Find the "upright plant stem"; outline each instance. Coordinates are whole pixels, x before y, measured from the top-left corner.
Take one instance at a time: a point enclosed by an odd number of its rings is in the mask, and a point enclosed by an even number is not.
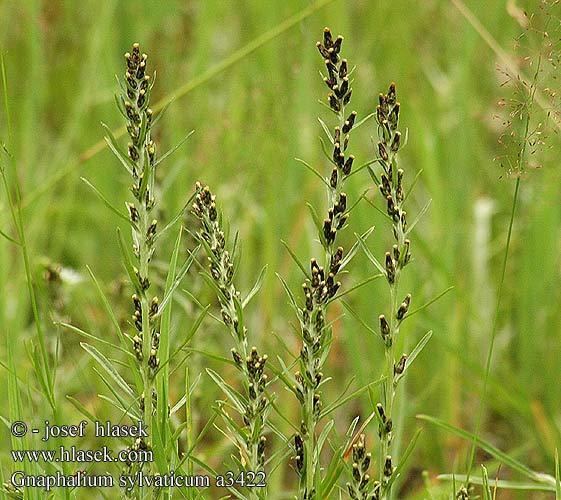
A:
[[[497,333],[498,317],[502,301],[502,294],[505,278],[514,221],[519,195],[521,183],[521,178],[517,177],[515,185],[508,230],[505,252],[503,258],[501,275],[497,295],[497,302],[494,316],[489,348],[486,359],[484,381],[483,387],[478,409],[474,437],[470,449],[468,466],[465,484],[468,485],[474,463],[477,440],[480,434],[483,415],[487,394],[490,371],[496,335]]]
[[[316,46],[324,61],[326,72],[324,82],[330,90],[327,100],[329,107],[337,117],[337,124],[331,132],[325,122],[321,122],[332,148],[331,158],[332,168],[330,176],[325,179],[328,190],[328,204],[327,217],[322,221],[316,220],[320,240],[323,250],[322,263],[314,258],[310,262],[310,273],[303,285],[305,304],[298,312],[301,332],[302,346],[299,358],[299,370],[295,375],[293,390],[301,405],[301,430],[294,438],[296,469],[300,477],[298,496],[301,500],[317,499],[321,465],[320,460],[321,453],[316,436],[316,429],[321,417],[322,405],[320,388],[323,378],[322,366],[327,358],[332,338],[332,329],[327,323],[328,305],[339,289],[340,283],[335,281],[341,268],[344,248],[336,246],[337,232],[345,227],[348,216],[346,194],[341,190],[352,168],[354,156],[347,153],[349,134],[354,126],[356,115],[354,111],[347,116],[345,109],[350,101],[352,92],[349,67],[346,59],[339,58],[344,37],[340,36],[334,39],[329,28],[324,28],[323,42],[317,42]]]
[[[14,152],[0,151],[2,155],[6,153],[9,157],[11,166],[11,172],[14,178],[15,195],[14,199],[5,169],[0,161],[1,173],[12,220],[17,233],[19,245],[23,260],[27,287],[30,300],[39,349],[40,357],[36,366],[37,375],[45,396],[53,411],[56,412],[56,403],[54,393],[54,378],[49,365],[49,356],[47,350],[44,330],[41,321],[35,289],[23,219],[21,189],[17,178]],[[0,54],[0,61],[2,84],[4,96],[4,104],[7,126],[9,144],[12,141],[11,115],[8,102],[7,76],[4,61],[3,54]]]
[[[517,156],[515,174],[517,175],[516,180],[512,204],[505,250],[502,265],[501,276],[497,293],[496,307],[493,320],[490,343],[486,359],[484,381],[483,387],[478,409],[474,437],[470,448],[465,485],[466,490],[468,485],[475,459],[476,444],[481,430],[484,409],[487,396],[488,384],[495,342],[498,326],[498,318],[502,301],[502,295],[505,278],[514,221],[519,195],[521,184],[521,176],[526,163],[526,156],[530,127],[530,113],[536,98],[538,89],[537,84],[541,69],[542,61],[541,53],[538,57],[535,71],[529,88],[527,101],[522,109],[525,113],[524,120],[524,132],[522,136],[521,145]]]
[[[207,186],[197,183],[195,201],[191,211],[201,222],[201,228],[197,233],[198,239],[206,251],[209,262],[209,280],[215,288],[221,309],[222,321],[228,329],[234,342],[235,346],[231,351],[236,368],[240,371],[245,397],[236,399],[237,406],[241,407],[244,426],[240,428],[228,425],[240,454],[240,462],[247,472],[256,473],[264,470],[266,437],[265,426],[270,408],[270,401],[266,392],[267,376],[264,372],[267,356],[259,355],[256,347],[249,348],[247,329],[244,322],[241,295],[234,285],[234,247],[230,250],[228,246],[221,219],[216,208],[215,197]],[[263,498],[266,493],[264,487],[249,488],[248,494],[249,498]],[[234,388],[229,389],[235,394]]]
[[[378,187],[386,203],[386,212],[391,221],[394,243],[390,251],[385,252],[385,274],[389,289],[389,318],[382,314],[379,318],[380,335],[385,347],[384,381],[382,387],[382,401],[375,406],[378,419],[378,433],[380,438],[379,457],[379,481],[374,482],[374,499],[385,499],[392,498],[391,487],[396,464],[396,455],[393,448],[394,423],[395,419],[394,410],[397,385],[406,368],[407,356],[397,357],[396,348],[399,337],[400,326],[409,309],[411,298],[409,293],[401,300],[399,289],[401,272],[411,259],[410,242],[407,238],[407,214],[404,209],[405,195],[403,182],[404,171],[398,168],[398,155],[401,145],[401,134],[398,128],[399,124],[400,104],[397,100],[395,84],[391,83],[387,94],[380,94],[376,114],[378,126],[378,160],[383,169],[379,180],[371,168],[371,177],[379,183]]]

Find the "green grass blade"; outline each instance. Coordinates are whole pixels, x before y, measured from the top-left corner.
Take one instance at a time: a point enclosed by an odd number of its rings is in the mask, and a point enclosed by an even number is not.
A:
[[[542,483],[526,482],[520,482],[508,480],[497,480],[492,482],[498,489],[514,490],[555,492],[555,486]],[[457,480],[465,483],[468,480],[467,475],[455,474],[443,474],[436,477],[440,480],[447,481],[452,481],[454,477]],[[484,486],[484,479],[481,477],[472,475],[469,479],[469,482],[477,485]]]
[[[431,423],[444,430],[464,439],[473,441],[476,445],[513,470],[518,472],[522,475],[534,481],[545,484],[551,487],[555,487],[555,479],[549,475],[537,472],[532,470],[528,467],[500,450],[491,444],[472,433],[456,427],[441,420],[427,415],[417,415],[418,419]]]
[[[107,207],[120,218],[126,222],[132,227],[136,228],[136,225],[132,222],[128,216],[124,214],[115,207],[97,188],[84,177],[79,177],[96,195],[105,205]]]
[[[84,342],[81,342],[80,345],[93,359],[97,361],[100,366],[117,384],[128,396],[134,399],[134,394],[130,387],[125,381],[119,374],[110,361],[99,351],[94,347]]]

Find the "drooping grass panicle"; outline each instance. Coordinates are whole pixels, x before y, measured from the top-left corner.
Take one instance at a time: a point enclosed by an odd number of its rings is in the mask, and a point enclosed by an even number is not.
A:
[[[234,282],[234,250],[229,247],[222,223],[222,219],[217,210],[215,197],[207,187],[197,183],[195,201],[192,207],[192,212],[200,221],[201,227],[197,234],[199,240],[206,251],[209,263],[209,280],[215,289],[220,305],[223,324],[228,328],[234,342],[231,352],[234,363],[240,373],[245,392],[243,399],[240,398],[235,406],[242,405],[239,409],[244,425],[240,434],[234,426],[229,426],[230,435],[235,438],[240,454],[240,463],[248,471],[256,472],[263,471],[265,462],[265,426],[270,409],[270,402],[266,390],[268,378],[264,371],[268,355],[260,355],[256,347],[250,347],[246,328],[243,317],[243,305],[240,292],[236,288]],[[256,491],[251,491],[251,495],[260,496],[264,493],[260,487]]]
[[[354,157],[348,153],[349,137],[356,120],[356,112],[347,113],[346,108],[350,101],[352,93],[348,62],[340,56],[343,39],[341,35],[334,39],[329,28],[325,28],[322,42],[317,42],[317,47],[324,60],[326,75],[323,80],[330,90],[327,98],[328,106],[336,116],[336,126],[330,131],[322,120],[322,125],[331,145],[331,157],[332,169],[326,180],[328,188],[328,200],[327,216],[322,223],[316,221],[323,254],[319,259],[311,258],[309,278],[303,284],[303,305],[299,310],[298,316],[302,341],[302,346],[299,358],[299,370],[295,375],[294,391],[301,405],[301,432],[294,437],[295,467],[300,478],[299,487],[299,497],[303,499],[316,498],[320,469],[320,450],[316,436],[316,427],[321,418],[322,404],[320,387],[324,378],[322,368],[328,356],[332,335],[331,328],[326,320],[328,304],[335,296],[341,285],[337,280],[343,258],[343,248],[336,245],[338,231],[344,228],[348,219],[347,196],[342,190],[347,176],[351,173]]]
[[[561,22],[556,11],[559,2],[555,0],[541,0],[535,12],[529,15],[524,13],[523,31],[517,38],[516,42],[522,67],[512,71],[512,67],[500,70],[504,78],[502,86],[511,90],[511,95],[498,101],[500,110],[497,116],[501,121],[502,130],[499,139],[503,151],[495,158],[506,171],[506,175],[515,178],[526,175],[530,169],[538,169],[549,159],[545,153],[551,146],[555,136],[561,128],[561,99],[556,81],[561,61],[561,51],[558,40],[561,34]],[[526,66],[529,74],[523,75],[523,66]]]

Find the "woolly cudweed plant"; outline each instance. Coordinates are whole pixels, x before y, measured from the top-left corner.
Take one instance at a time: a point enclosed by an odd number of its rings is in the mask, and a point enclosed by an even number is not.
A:
[[[349,134],[355,123],[356,112],[347,113],[346,108],[350,101],[352,92],[347,60],[340,58],[343,36],[333,39],[330,29],[324,29],[323,43],[318,42],[317,47],[324,60],[326,71],[324,81],[330,90],[327,98],[328,106],[335,115],[337,125],[330,131],[328,126],[320,120],[331,144],[330,160],[333,165],[330,175],[324,181],[328,189],[328,205],[327,216],[322,223],[314,216],[323,252],[321,259],[312,258],[310,262],[310,270],[303,285],[303,305],[297,307],[302,344],[299,359],[299,371],[295,373],[293,390],[301,405],[301,428],[294,438],[295,468],[299,476],[298,496],[302,499],[318,498],[320,480],[320,456],[325,439],[317,439],[316,429],[322,417],[321,385],[324,381],[323,366],[328,356],[332,335],[331,327],[326,321],[328,306],[341,286],[337,278],[345,263],[343,248],[336,245],[338,231],[345,227],[348,216],[346,195],[342,190],[346,179],[351,172],[354,157],[348,153]]]
[[[393,434],[393,406],[397,384],[404,371],[407,358],[404,354],[396,360],[395,346],[401,322],[407,314],[412,297],[409,293],[400,301],[398,286],[402,269],[409,263],[411,257],[410,250],[410,241],[406,238],[407,230],[406,212],[403,208],[404,197],[403,180],[404,173],[402,169],[397,169],[397,154],[401,145],[401,134],[398,129],[400,106],[396,99],[395,85],[391,84],[387,94],[380,94],[379,103],[376,110],[376,118],[378,126],[378,148],[379,162],[382,167],[381,182],[378,187],[386,203],[386,211],[392,222],[392,231],[395,242],[390,251],[385,253],[385,273],[390,295],[389,320],[383,314],[379,316],[380,333],[385,349],[385,379],[383,383],[382,402],[377,404],[376,410],[379,418],[380,451],[379,462],[379,477],[381,484],[381,498],[389,497],[390,489],[389,483],[394,471],[394,466],[391,455],[391,449]]]
[[[132,165],[130,172],[133,182],[131,189],[134,199],[133,203],[126,202],[132,227],[133,253],[137,264],[134,269],[133,285],[136,293],[132,296],[133,308],[133,321],[136,333],[132,340],[134,352],[138,362],[144,390],[139,400],[140,410],[149,433],[152,431],[152,416],[156,409],[157,394],[154,388],[154,377],[159,364],[158,352],[159,342],[159,328],[155,317],[158,312],[159,302],[156,296],[150,297],[149,292],[151,285],[149,275],[150,263],[154,253],[154,239],[156,235],[157,221],[151,217],[154,206],[155,145],[150,136],[152,117],[152,112],[148,106],[151,87],[150,76],[146,74],[146,54],[141,54],[138,44],[134,44],[131,53],[126,54],[125,90],[119,100],[125,115],[127,131],[131,141],[128,145],[128,155]]]
[[[126,65],[124,78],[121,83],[122,94],[117,96],[117,104],[126,121],[126,128],[130,140],[126,154],[122,153],[108,128],[107,140],[111,149],[125,167],[132,178],[133,183],[130,189],[134,200],[126,203],[128,211],[128,221],[132,229],[134,264],[129,258],[119,232],[120,243],[129,277],[134,290],[132,297],[132,326],[134,333],[128,337],[136,360],[135,377],[137,392],[137,408],[132,407],[127,412],[132,416],[139,415],[143,421],[148,437],[138,437],[131,448],[135,450],[147,450],[153,448],[153,418],[157,405],[157,393],[155,389],[155,377],[159,364],[158,350],[160,342],[159,321],[159,299],[155,296],[150,296],[150,263],[154,254],[157,221],[151,217],[156,203],[154,196],[154,175],[157,162],[155,144],[151,137],[151,128],[153,124],[153,113],[149,107],[150,95],[153,83],[152,79],[146,70],[147,55],[140,52],[139,44],[135,43],[131,52],[125,54]],[[133,463],[127,462],[126,473],[133,474],[144,467],[152,468],[151,464]],[[109,205],[116,212],[121,216],[121,212]],[[126,494],[131,494],[132,490],[127,489]],[[126,385],[122,380],[121,387]]]
[[[122,152],[109,128],[104,126],[107,132],[106,140],[111,150],[126,169],[133,181],[131,189],[134,201],[125,203],[128,211],[128,218],[109,203],[92,184],[83,179],[112,210],[128,222],[132,230],[134,262],[130,258],[119,231],[119,241],[129,278],[134,289],[132,297],[132,323],[134,334],[120,337],[128,339],[136,361],[133,373],[137,390],[136,397],[113,367],[109,372],[120,388],[125,389],[128,396],[135,396],[138,404],[123,410],[134,418],[142,417],[148,438],[138,437],[132,448],[138,450],[151,449],[153,432],[152,419],[157,403],[157,393],[155,389],[155,375],[159,365],[158,351],[160,340],[158,315],[160,302],[157,297],[148,295],[151,284],[149,276],[150,263],[154,254],[157,221],[151,217],[156,202],[154,198],[154,177],[156,165],[156,146],[151,137],[151,128],[153,124],[153,114],[149,104],[153,80],[147,73],[147,55],[140,52],[139,44],[134,43],[131,53],[125,53],[126,66],[123,81],[119,80],[122,93],[115,97],[118,107],[126,121],[126,129],[130,140],[126,153]],[[112,364],[93,347],[83,344],[87,351],[107,369]],[[127,473],[133,473],[145,465],[127,463]]]
[[[239,459],[241,470],[256,473],[264,470],[266,437],[264,436],[265,426],[270,409],[270,402],[266,393],[267,377],[264,370],[268,355],[259,355],[256,347],[249,347],[247,332],[244,322],[243,310],[247,300],[243,301],[233,282],[234,274],[233,254],[235,250],[235,245],[229,251],[221,219],[218,213],[214,196],[207,186],[203,187],[197,182],[195,202],[192,207],[192,213],[201,221],[201,228],[196,235],[206,252],[209,263],[209,273],[207,277],[215,290],[219,301],[223,323],[229,330],[235,345],[231,352],[234,363],[239,372],[245,394],[241,394],[214,372],[207,370],[211,376],[225,392],[234,408],[241,416],[244,424],[241,428],[230,416],[224,405],[219,405],[218,410],[226,422],[228,429],[228,435],[234,439],[240,455]],[[249,489],[251,497],[263,498],[265,491],[260,486]]]

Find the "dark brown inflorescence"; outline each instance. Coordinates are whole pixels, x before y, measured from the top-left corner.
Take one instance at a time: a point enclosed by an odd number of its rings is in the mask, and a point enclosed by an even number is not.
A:
[[[244,408],[242,418],[246,428],[240,444],[244,447],[242,463],[246,463],[247,469],[255,472],[264,469],[266,439],[264,429],[270,406],[269,400],[266,394],[267,376],[264,371],[268,355],[259,355],[256,346],[249,349],[246,329],[240,316],[241,306],[240,294],[233,283],[234,271],[232,256],[226,247],[227,243],[217,210],[214,196],[207,186],[197,183],[195,201],[192,207],[192,213],[201,221],[201,228],[198,233],[198,238],[205,249],[208,257],[210,276],[215,286],[220,305],[223,323],[227,326],[235,342],[235,346],[231,352],[236,367],[241,372],[246,391],[246,398],[243,403]]]
[[[366,452],[365,441],[365,435],[361,434],[352,448],[352,470],[351,475],[352,481],[347,483],[347,488],[350,498],[354,500],[374,500],[379,498],[380,483],[376,480],[372,485],[370,476],[368,472],[371,462],[371,454]]]
[[[402,146],[401,134],[399,130],[400,104],[397,100],[395,84],[391,83],[386,94],[380,94],[376,112],[378,139],[376,150],[377,158],[382,170],[378,187],[383,198],[387,214],[391,220],[394,242],[390,250],[386,252],[384,261],[385,275],[390,291],[390,316],[379,315],[379,328],[386,352],[386,366],[385,371],[386,379],[383,383],[382,400],[376,407],[376,414],[379,423],[378,432],[381,441],[379,463],[379,492],[377,498],[389,498],[395,468],[391,455],[393,432],[393,410],[396,388],[406,369],[408,357],[404,354],[397,358],[395,351],[395,341],[399,333],[400,325],[407,315],[411,304],[411,295],[407,294],[403,299],[399,295],[398,286],[401,272],[411,259],[410,242],[408,238],[407,214],[403,207],[405,196],[403,181],[405,172],[397,167],[397,154]],[[376,174],[371,170],[372,177],[376,180]]]
[[[317,48],[324,61],[326,72],[324,81],[330,90],[327,99],[328,105],[337,118],[337,125],[328,133],[328,127],[324,124],[332,149],[330,157],[332,169],[326,180],[328,187],[328,213],[319,229],[319,237],[325,253],[323,259],[311,259],[308,277],[302,286],[304,301],[299,313],[302,342],[299,360],[299,371],[295,373],[293,390],[302,406],[302,419],[301,432],[294,437],[295,468],[300,477],[299,498],[314,499],[312,462],[319,459],[320,450],[316,450],[315,427],[321,417],[322,405],[320,387],[323,379],[322,366],[326,359],[330,345],[331,329],[326,320],[327,306],[336,295],[341,285],[337,278],[344,261],[344,249],[336,244],[338,231],[345,227],[348,217],[348,197],[342,190],[343,184],[352,171],[354,157],[348,153],[349,135],[356,123],[357,112],[346,113],[345,109],[350,101],[352,93],[348,61],[340,58],[343,36],[334,39],[330,30],[325,28],[322,42],[317,42]]]

